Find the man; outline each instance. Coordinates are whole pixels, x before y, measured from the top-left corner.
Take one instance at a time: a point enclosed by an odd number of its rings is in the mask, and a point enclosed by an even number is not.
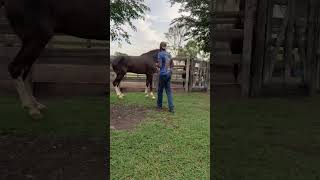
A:
[[[166,50],[167,45],[166,42],[161,42],[160,45],[160,50],[158,54],[158,62],[157,64],[159,68],[159,76],[158,93],[157,106],[160,110],[162,108],[163,90],[164,88],[165,90],[167,95],[168,103],[168,107],[170,112],[174,113],[174,108],[172,94],[170,83],[171,83],[171,79],[173,64],[173,60],[172,62],[171,56]]]

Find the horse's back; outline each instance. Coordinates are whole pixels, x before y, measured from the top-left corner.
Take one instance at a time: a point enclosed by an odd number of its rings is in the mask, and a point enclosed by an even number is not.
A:
[[[110,36],[107,36],[107,23],[108,19],[107,15],[109,10],[108,4],[103,0],[69,0],[65,1],[47,0],[4,0],[4,5],[7,12],[7,16],[14,30],[21,35],[36,31],[52,31],[55,33],[62,33],[88,39],[108,40]]]
[[[141,74],[151,73],[155,71],[155,65],[153,61],[150,57],[134,56],[119,56],[115,58],[114,58],[111,64],[112,64],[113,69],[115,72],[118,71],[120,72],[121,71],[129,72]]]

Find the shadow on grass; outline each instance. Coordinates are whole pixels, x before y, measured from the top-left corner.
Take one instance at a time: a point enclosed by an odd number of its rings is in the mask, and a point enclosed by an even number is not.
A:
[[[301,97],[297,98],[260,98],[256,99],[221,102],[215,104],[214,115],[214,127],[213,131],[214,145],[214,179],[245,179],[252,180],[257,179],[261,180],[278,179],[303,180],[303,179],[314,180],[318,179],[320,175],[318,168],[320,165],[320,156],[316,153],[320,151],[320,126],[319,117],[320,97],[311,98],[307,97]]]

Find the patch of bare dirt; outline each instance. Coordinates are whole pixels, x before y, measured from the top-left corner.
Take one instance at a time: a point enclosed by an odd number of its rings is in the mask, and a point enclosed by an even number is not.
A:
[[[115,105],[111,105],[110,108],[110,112],[111,116],[110,121],[110,127],[111,129],[120,130],[128,130],[132,129],[146,118],[147,113],[151,111],[143,107],[135,105],[136,106],[131,105],[119,104]]]
[[[43,179],[50,180],[64,179],[73,180],[100,179],[105,179],[106,168],[104,160],[105,156],[104,150],[105,143],[102,137],[101,140],[94,140],[86,138],[69,139],[63,138],[49,138],[24,136],[6,135],[0,135],[0,179],[7,180],[39,180]]]

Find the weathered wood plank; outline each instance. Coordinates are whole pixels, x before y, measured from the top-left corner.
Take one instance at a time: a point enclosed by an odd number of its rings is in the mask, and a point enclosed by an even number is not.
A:
[[[272,76],[270,76],[271,72],[271,57],[272,59],[271,52],[272,52],[271,45],[271,41],[272,41],[271,37],[272,33],[271,30],[273,26],[272,25],[274,24],[272,16],[273,16],[273,6],[274,6],[273,2],[269,1],[268,0],[267,15],[267,19],[266,34],[266,38],[264,43],[265,45],[266,51],[264,59],[263,74],[264,72],[263,78],[263,82],[264,84],[271,80],[268,78]],[[282,21],[281,22],[282,24]]]
[[[306,68],[306,78],[308,90],[309,95],[311,96],[315,94],[314,78],[313,75],[314,67],[313,67],[315,59],[314,53],[315,49],[314,42],[315,34],[314,29],[315,31],[315,24],[316,10],[314,6],[316,1],[317,0],[309,0],[308,15],[308,24],[307,37],[307,41],[306,45],[307,49]]]
[[[266,35],[267,19],[267,15],[268,9],[265,7],[268,7],[268,1],[263,0],[259,0],[257,5],[257,9],[259,9],[257,12],[256,28],[255,35],[255,45],[253,58],[252,63],[252,88],[251,95],[254,96],[259,96],[261,93],[262,84],[263,80],[263,67],[266,47],[265,46]]]
[[[241,18],[239,17],[244,16],[238,11],[227,11],[221,12],[221,11],[219,12],[215,12],[215,16],[216,20],[218,18]]]
[[[46,49],[37,60],[36,63],[39,64],[72,64],[93,65],[107,65],[109,60],[109,50],[93,49],[83,48],[79,48],[81,49]],[[0,47],[0,57],[1,59],[0,64],[7,64],[12,61],[12,60],[18,52],[19,48]]]
[[[287,5],[287,0],[273,0],[274,5],[275,4],[282,5]]]
[[[293,56],[292,52],[293,48],[294,36],[294,31],[293,26],[294,28],[295,10],[295,0],[290,0],[288,3],[288,7],[287,9],[289,18],[288,23],[286,30],[285,47],[284,64],[285,62],[284,78],[284,82],[288,82],[290,77],[291,64],[292,62]]]
[[[188,92],[189,90],[189,85],[188,87],[190,76],[189,78],[190,72],[190,59],[187,59],[186,68],[186,78],[185,82],[186,80],[185,88],[185,92]]]
[[[239,21],[235,18],[228,19],[224,18],[222,19],[215,19],[214,22],[216,24],[235,24]]]
[[[75,65],[71,65],[51,64],[36,64],[33,69],[32,78],[33,82],[47,82],[80,83],[88,82],[93,83],[105,83],[107,80],[107,71],[105,67],[103,66],[97,66]]]
[[[242,56],[241,77],[241,95],[245,97],[249,97],[250,85],[251,87],[250,82],[251,62],[252,46],[254,25],[256,8],[257,2],[256,0],[246,0],[245,7],[245,15],[244,30],[244,34],[243,51]]]
[[[244,30],[240,29],[216,29],[215,33],[214,31],[215,36],[215,40],[218,41],[230,41],[232,39],[239,39],[243,38]]]
[[[239,54],[229,54],[231,55],[225,54],[226,55],[222,54],[217,54],[214,61],[214,64],[219,65],[225,65],[240,64],[241,62],[241,56],[243,55]]]

